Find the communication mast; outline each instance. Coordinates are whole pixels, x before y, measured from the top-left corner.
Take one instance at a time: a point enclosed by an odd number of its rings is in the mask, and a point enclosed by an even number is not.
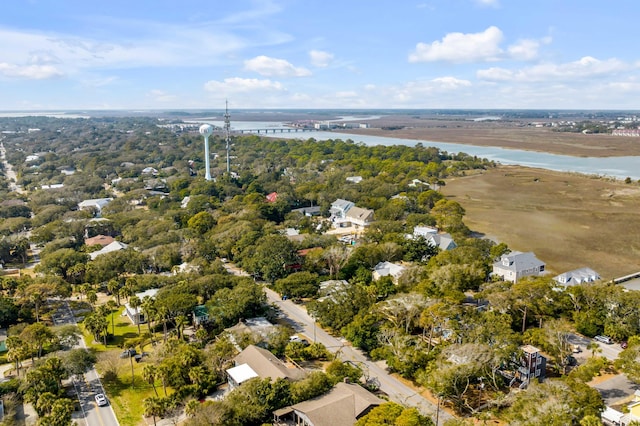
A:
[[[226,153],[227,169],[227,173],[230,174],[230,139],[230,116],[228,112],[228,100],[226,100],[225,103],[224,125],[226,140]]]

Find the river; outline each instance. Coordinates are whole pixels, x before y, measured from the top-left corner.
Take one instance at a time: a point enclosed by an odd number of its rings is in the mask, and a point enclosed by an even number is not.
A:
[[[335,139],[349,140],[371,146],[380,145],[401,145],[414,146],[420,143],[425,146],[433,146],[449,153],[457,153],[462,152],[472,155],[508,165],[517,165],[559,171],[601,176],[622,179],[629,177],[635,180],[640,180],[640,157],[577,157],[539,152],[491,147],[438,142],[364,135],[348,134],[333,132],[315,132],[306,134],[294,133],[277,133],[275,137],[288,139],[313,138],[318,140]]]

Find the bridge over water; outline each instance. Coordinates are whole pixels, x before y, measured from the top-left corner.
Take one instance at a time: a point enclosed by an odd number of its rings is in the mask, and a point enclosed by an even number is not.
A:
[[[320,129],[310,128],[299,128],[294,127],[290,128],[268,128],[246,129],[237,129],[233,130],[233,132],[242,134],[247,133],[254,133],[258,134],[265,133],[263,134],[272,133],[280,133],[303,132],[309,132],[320,131]]]

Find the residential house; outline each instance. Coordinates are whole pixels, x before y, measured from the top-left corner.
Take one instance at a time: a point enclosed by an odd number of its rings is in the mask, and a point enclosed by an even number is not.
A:
[[[154,175],[154,176],[158,174],[158,170],[152,167],[145,167],[141,172],[142,174],[149,175]]]
[[[425,238],[428,244],[434,247],[438,247],[442,251],[452,250],[457,247],[457,245],[449,233],[443,233],[441,234],[430,234]]]
[[[429,184],[418,179],[414,179],[407,185],[410,187],[415,187],[426,186],[428,189],[430,185]]]
[[[91,238],[87,238],[83,241],[86,246],[90,246],[99,245],[103,247],[108,245],[114,242],[115,240],[113,237],[104,235],[97,235]]]
[[[6,329],[0,329],[0,353],[5,352],[8,350],[7,345],[6,347],[7,333]]]
[[[105,246],[101,249],[97,251],[89,253],[90,259],[93,260],[99,256],[109,253],[126,249],[128,246],[127,244],[117,241],[113,241],[113,242]]]
[[[391,276],[395,284],[406,268],[404,266],[385,261],[379,263],[374,267],[373,274],[373,279],[378,280],[385,276]]]
[[[254,345],[249,345],[234,358],[235,367],[226,370],[227,375],[230,387],[234,388],[255,377],[276,379],[280,378],[295,381],[304,378],[305,374],[304,370],[294,366],[287,365],[269,351]]]
[[[520,359],[520,366],[518,369],[518,373],[519,380],[528,384],[532,379],[537,378],[540,382],[545,378],[546,372],[546,357],[542,355],[539,349],[531,345],[525,345],[520,348],[522,352],[522,356]]]
[[[266,195],[266,201],[270,203],[273,203],[277,201],[278,197],[278,193],[277,192],[273,192]]]
[[[264,340],[274,331],[276,326],[263,317],[257,317],[239,321],[238,324],[226,329],[225,332],[229,333],[233,341],[236,335],[248,333],[252,334],[260,340]]]
[[[328,280],[320,282],[318,292],[319,297],[318,300],[320,302],[328,298],[334,301],[334,295],[344,292],[350,285],[347,280]]]
[[[181,201],[181,209],[185,209],[187,208],[189,203],[191,199],[191,197],[189,196],[185,196]]]
[[[348,210],[355,206],[353,202],[341,199],[338,199],[331,204],[330,211],[332,219],[336,219],[338,220],[346,218],[346,214]]]
[[[320,206],[312,206],[308,207],[305,207],[292,210],[292,212],[298,212],[305,216],[311,217],[314,216],[318,216],[321,214],[321,210]]]
[[[341,199],[338,199],[332,203],[330,210],[331,216],[330,220],[334,225],[336,227],[348,227],[346,226],[364,227],[368,226],[373,220],[373,210],[356,207],[353,202]]]
[[[146,319],[144,313],[140,307],[133,308],[127,301],[124,306],[123,315],[126,315],[129,319],[134,325],[146,323]],[[159,289],[150,289],[143,292],[138,293],[134,294],[142,301],[147,297],[154,299]]]
[[[281,422],[294,422],[290,424],[302,426],[349,426],[355,424],[357,420],[364,416],[384,401],[357,384],[339,382],[326,394],[291,406],[280,409],[274,412],[274,423]]]
[[[529,276],[537,276],[544,272],[545,268],[545,263],[536,258],[533,252],[516,252],[518,251],[503,255],[499,261],[493,264],[493,275],[499,276],[506,281],[515,282],[524,277]]]
[[[615,411],[607,411],[612,409],[605,410],[602,415],[602,419],[604,420],[604,424],[609,424],[624,426],[628,426],[635,423],[640,422],[640,391],[636,390],[633,396],[632,400],[627,406],[627,413],[623,414]],[[612,421],[607,422],[606,420],[618,420],[619,423],[611,422]]]
[[[373,210],[356,207],[354,206],[347,211],[346,216],[347,221],[353,225],[357,227],[365,227],[369,225],[373,220],[374,212]]]
[[[114,199],[112,198],[102,198],[98,199],[90,199],[82,201],[78,205],[78,210],[86,210],[93,211],[97,217],[101,216],[102,209]]]
[[[584,267],[578,269],[563,273],[554,277],[554,281],[555,281],[562,286],[566,287],[576,285],[583,283],[588,283],[597,281],[601,279],[598,273],[591,269],[592,268]]]
[[[419,237],[421,236],[426,238],[430,235],[436,234],[438,233],[438,229],[434,227],[428,226],[415,226],[413,232],[413,237]]]
[[[209,319],[209,314],[207,309],[205,305],[197,305],[192,312],[193,324],[195,327],[199,326],[204,323],[206,323]]]
[[[511,361],[503,364],[497,371],[509,381],[509,386],[516,386],[522,389],[526,388],[533,379],[537,379],[541,382],[546,377],[546,357],[542,355],[539,349],[531,345],[525,345],[520,347],[519,351],[513,355]]]

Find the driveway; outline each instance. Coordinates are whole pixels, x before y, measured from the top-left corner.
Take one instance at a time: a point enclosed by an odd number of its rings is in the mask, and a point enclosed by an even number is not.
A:
[[[592,382],[588,383],[599,392],[607,406],[613,406],[623,404],[625,404],[630,401],[635,392],[640,389],[640,386],[631,382],[624,374],[617,374],[619,375],[596,377]]]

